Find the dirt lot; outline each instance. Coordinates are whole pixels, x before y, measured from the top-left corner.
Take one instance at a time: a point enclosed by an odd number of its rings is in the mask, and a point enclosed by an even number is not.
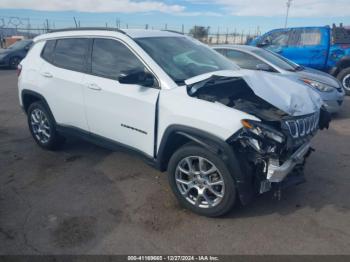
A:
[[[121,152],[114,152],[77,140],[70,139],[60,152],[48,152],[41,149],[34,143],[27,128],[26,119],[18,104],[15,72],[1,69],[0,74],[0,254],[170,254],[350,254],[350,98],[345,102],[342,112],[337,115],[329,131],[320,132],[312,144],[316,150],[307,163],[306,171],[308,182],[285,191],[281,201],[273,200],[270,193],[262,196],[249,206],[237,208],[224,218],[212,219],[197,216],[179,207],[168,186],[166,175],[154,170],[138,158]]]

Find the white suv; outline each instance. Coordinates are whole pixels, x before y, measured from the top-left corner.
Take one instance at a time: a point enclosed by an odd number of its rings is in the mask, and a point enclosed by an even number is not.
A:
[[[285,78],[240,69],[224,57],[197,41],[178,33],[168,31],[92,29],[63,30],[42,35],[34,39],[34,45],[19,67],[19,101],[28,117],[28,123],[32,136],[39,145],[46,149],[55,149],[63,143],[65,134],[76,135],[112,149],[125,147],[142,155],[161,171],[168,170],[170,186],[181,204],[197,213],[208,216],[219,216],[229,211],[237,200],[246,205],[254,195],[268,191],[272,188],[279,189],[288,182],[296,183],[303,180],[302,169],[305,158],[310,151],[310,140],[319,128],[328,126],[328,115],[321,107],[321,99],[312,90]]]

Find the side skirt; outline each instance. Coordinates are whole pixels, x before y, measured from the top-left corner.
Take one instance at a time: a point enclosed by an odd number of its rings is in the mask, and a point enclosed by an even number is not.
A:
[[[99,135],[97,135],[75,127],[59,125],[57,123],[56,128],[57,132],[61,134],[66,136],[70,136],[85,140],[94,144],[113,151],[120,151],[132,154],[142,158],[146,163],[153,167],[156,167],[156,160],[152,157],[139,150],[121,143],[115,141],[104,137]]]

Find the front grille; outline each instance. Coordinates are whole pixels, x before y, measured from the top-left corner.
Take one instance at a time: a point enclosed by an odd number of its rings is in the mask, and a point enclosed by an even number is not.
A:
[[[285,122],[288,128],[290,135],[294,138],[299,138],[307,136],[311,134],[318,129],[319,117],[319,112],[307,116],[294,119],[290,119],[286,121]]]

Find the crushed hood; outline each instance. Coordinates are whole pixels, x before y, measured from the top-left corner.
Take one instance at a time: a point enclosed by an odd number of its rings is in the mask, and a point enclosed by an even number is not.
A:
[[[322,106],[322,101],[320,97],[316,92],[302,84],[281,76],[267,72],[248,70],[240,69],[242,70],[228,70],[216,71],[196,76],[185,80],[185,84],[188,86],[204,81],[213,77],[213,76],[226,77],[239,77],[245,80],[246,82],[256,95],[277,108],[292,116],[310,114],[318,110]]]

